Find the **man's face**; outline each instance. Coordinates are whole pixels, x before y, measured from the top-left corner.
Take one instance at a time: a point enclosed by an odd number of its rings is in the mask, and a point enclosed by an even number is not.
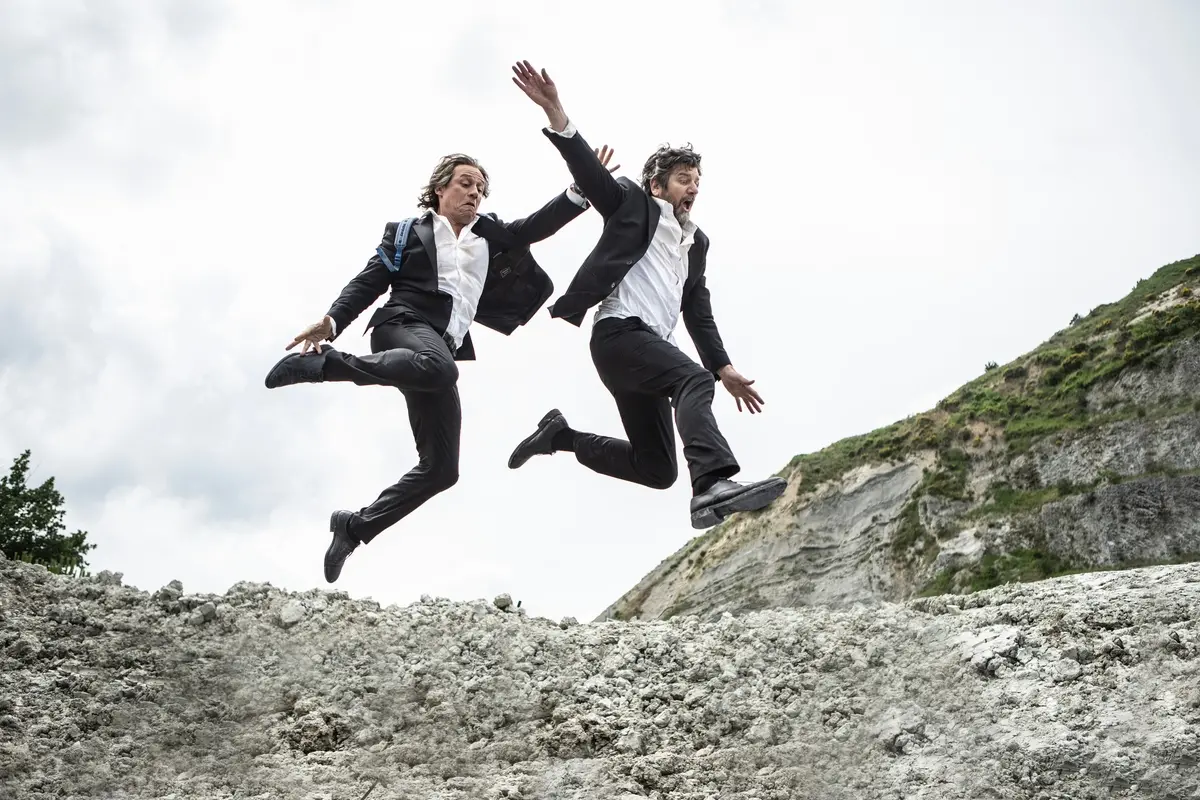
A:
[[[668,175],[666,188],[656,183],[652,184],[652,189],[655,196],[666,201],[672,205],[677,219],[681,225],[686,224],[699,191],[700,172],[698,167],[679,166],[674,168]]]
[[[436,190],[439,201],[438,206],[438,213],[453,222],[464,225],[472,221],[478,212],[479,205],[484,195],[486,185],[483,175],[478,168],[468,165],[457,165],[448,184],[444,187]]]

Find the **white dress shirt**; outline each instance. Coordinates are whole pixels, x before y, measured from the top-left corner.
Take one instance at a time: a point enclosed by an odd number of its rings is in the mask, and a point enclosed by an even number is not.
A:
[[[645,254],[630,270],[619,284],[599,306],[594,317],[594,322],[611,317],[622,318],[637,317],[662,338],[676,345],[673,334],[680,316],[684,283],[688,274],[688,259],[697,226],[689,219],[687,226],[681,226],[675,216],[673,206],[666,201],[652,196],[652,200],[658,205],[661,215],[655,234]],[[559,135],[570,138],[577,131],[570,121]]]
[[[490,253],[488,242],[472,231],[479,218],[478,214],[456,237],[449,219],[428,209],[423,216],[431,217],[434,230],[439,290],[452,298],[452,309],[446,332],[451,338],[456,349],[461,347],[465,336],[474,318],[487,275]],[[589,208],[589,202],[572,187],[566,190],[568,200],[583,208]],[[336,336],[336,322],[330,316],[331,336]]]
[[[645,254],[630,270],[614,290],[598,307],[594,319],[638,317],[653,331],[667,341],[676,344],[673,334],[680,316],[684,284],[688,275],[688,258],[697,226],[689,220],[686,226],[680,227],[671,204],[658,198],[651,197],[660,209],[661,217],[654,236]]]
[[[452,298],[452,309],[446,332],[453,342],[455,348],[461,347],[463,339],[474,317],[487,273],[489,258],[489,243],[472,231],[478,215],[468,224],[463,227],[457,237],[449,220],[441,215],[429,210],[433,222],[439,290]]]

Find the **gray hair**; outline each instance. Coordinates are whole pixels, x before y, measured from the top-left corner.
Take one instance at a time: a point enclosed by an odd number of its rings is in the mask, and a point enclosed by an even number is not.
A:
[[[670,174],[675,168],[680,167],[700,169],[701,156],[692,149],[692,145],[689,143],[681,147],[673,148],[665,144],[660,146],[646,161],[642,171],[642,187],[648,194],[652,194],[651,183],[656,182],[665,190]]]
[[[455,153],[443,157],[432,172],[429,182],[422,191],[418,200],[418,207],[437,210],[439,201],[436,191],[448,185],[457,167],[464,165],[474,167],[482,173],[484,181],[483,197],[488,197],[490,192],[490,180],[487,172],[477,160],[465,154]]]

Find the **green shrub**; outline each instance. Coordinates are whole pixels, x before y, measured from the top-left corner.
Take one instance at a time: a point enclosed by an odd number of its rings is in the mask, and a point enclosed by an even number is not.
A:
[[[1084,366],[1089,360],[1089,354],[1077,352],[1066,358],[1061,364],[1060,369],[1064,375],[1069,374],[1078,370]]]
[[[1069,352],[1059,349],[1052,349],[1039,352],[1034,359],[1038,365],[1052,367],[1060,365],[1069,355]]]
[[[1028,373],[1028,371],[1026,367],[1022,365],[1016,365],[1005,370],[1002,377],[1007,382],[1017,381],[1026,377]]]
[[[86,574],[85,554],[96,547],[86,541],[87,533],[81,530],[69,535],[63,534],[64,498],[54,487],[54,478],[50,477],[36,488],[29,487],[26,481],[31,453],[27,449],[15,459],[8,476],[0,478],[0,549],[8,558],[46,566],[51,571],[63,574]]]

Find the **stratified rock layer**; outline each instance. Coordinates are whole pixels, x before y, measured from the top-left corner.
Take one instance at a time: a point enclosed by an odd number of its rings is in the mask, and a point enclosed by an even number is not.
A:
[[[984,559],[1035,553],[1050,557],[1064,571],[1200,561],[1200,338],[1200,334],[1165,349],[1154,366],[1131,368],[1079,397],[1084,405],[1098,410],[1124,409],[1126,416],[1056,432],[1015,455],[978,424],[979,443],[962,442],[961,499],[922,493],[922,482],[946,467],[934,450],[918,450],[884,463],[864,463],[817,485],[803,484],[803,472],[789,471],[789,488],[777,502],[759,513],[738,515],[684,544],[599,615],[598,619],[665,619],[683,613],[713,619],[724,613],[812,605],[843,606],[881,601],[899,602],[928,592],[962,591],[981,579],[994,586]],[[1006,494],[1025,500],[998,507],[995,498]]]
[[[175,582],[151,594],[120,585],[119,574],[72,580],[24,564],[0,560],[0,798],[226,798],[358,800],[394,798],[721,799],[1193,797],[1200,788],[1200,631],[1200,564],[1103,573],[873,607],[780,609],[711,621],[555,623],[487,602],[426,601],[398,609],[323,592],[285,593],[267,585],[239,583],[222,596],[191,596]]]

